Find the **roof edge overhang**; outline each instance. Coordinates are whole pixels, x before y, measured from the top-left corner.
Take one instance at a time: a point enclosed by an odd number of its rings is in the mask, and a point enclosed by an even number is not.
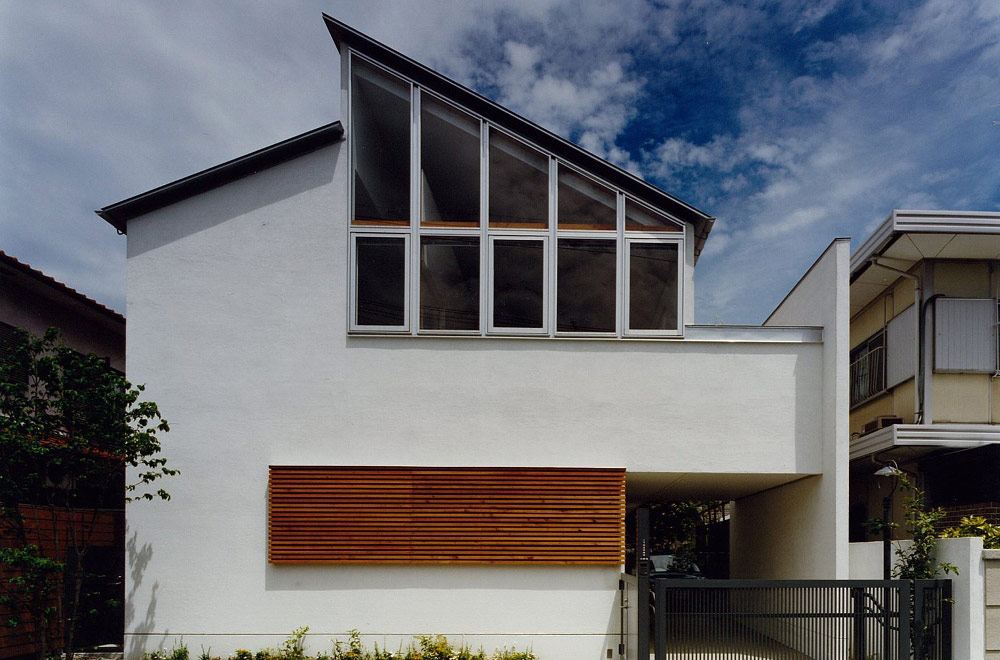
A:
[[[0,249],[0,267],[8,268],[19,276],[38,283],[46,287],[56,295],[63,296],[94,311],[123,328],[126,321],[125,317],[121,314],[66,284],[18,259]]]
[[[885,220],[868,236],[851,257],[851,282],[855,281],[871,264],[871,259],[881,255],[904,233],[1000,234],[1000,212],[963,211],[951,210],[893,210]]]
[[[123,234],[127,233],[127,222],[131,219],[165,207],[288,161],[329,145],[344,138],[343,124],[338,120],[258,150],[142,193],[95,211],[101,217]]]
[[[340,52],[346,46],[413,80],[418,84],[484,117],[497,125],[525,138],[579,168],[593,174],[644,202],[694,226],[696,260],[701,252],[716,218],[644,181],[640,178],[507,109],[491,100],[358,31],[323,12],[323,17],[329,32]]]
[[[939,450],[951,450],[970,449],[1000,443],[1000,425],[980,424],[895,424],[879,430],[852,441],[850,447],[850,461],[877,455],[883,455],[898,448],[910,448],[916,456]]]

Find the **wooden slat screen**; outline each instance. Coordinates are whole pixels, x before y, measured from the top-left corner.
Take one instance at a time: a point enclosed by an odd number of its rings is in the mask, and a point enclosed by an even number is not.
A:
[[[273,563],[346,563],[589,564],[620,565],[624,560],[625,473],[623,469],[543,468],[442,468],[271,466],[269,485],[269,561]]]

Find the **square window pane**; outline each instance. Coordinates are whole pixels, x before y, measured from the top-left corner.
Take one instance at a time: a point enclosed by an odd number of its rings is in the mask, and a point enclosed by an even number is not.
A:
[[[563,332],[616,332],[616,240],[558,239],[557,330]]]
[[[489,224],[495,228],[512,228],[543,229],[548,227],[548,170],[549,160],[547,156],[532,148],[497,131],[491,131],[489,146]]]
[[[665,231],[672,232],[681,232],[682,228],[679,224],[660,214],[654,212],[626,199],[625,210],[625,230],[630,231],[661,232]]]
[[[614,191],[561,165],[558,176],[558,220],[557,225],[559,229],[612,230],[617,229],[617,199]]]
[[[405,326],[406,274],[406,240],[402,237],[363,237],[356,237],[356,324],[360,326]]]
[[[629,259],[629,330],[678,330],[678,243],[668,243],[632,242],[630,246]]]
[[[426,226],[479,227],[480,203],[480,121],[424,93],[421,97],[421,222]]]
[[[493,310],[492,326],[498,328],[532,328],[539,329],[544,327],[544,242],[540,240],[510,240],[496,239],[493,243]]]
[[[421,237],[420,268],[420,328],[428,330],[479,330],[479,288],[480,278],[479,237],[466,238],[432,237]]]
[[[354,213],[352,223],[358,225],[409,226],[410,171],[410,84],[355,57],[352,61],[351,90],[351,110],[352,132],[349,136],[353,149],[354,171]]]

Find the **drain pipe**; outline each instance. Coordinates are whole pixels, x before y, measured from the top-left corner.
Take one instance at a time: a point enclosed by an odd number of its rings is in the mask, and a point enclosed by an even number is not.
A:
[[[908,272],[879,262],[880,257],[874,256],[868,260],[871,264],[894,273],[901,277],[912,280],[914,284],[914,302],[917,315],[916,324],[917,340],[917,359],[915,375],[916,382],[915,391],[915,423],[923,423],[924,363],[924,309],[921,305],[923,288],[921,278]]]

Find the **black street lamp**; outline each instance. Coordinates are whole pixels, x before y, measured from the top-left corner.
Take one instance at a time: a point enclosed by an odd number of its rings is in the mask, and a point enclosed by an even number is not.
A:
[[[903,473],[894,461],[890,461],[874,473],[875,476],[888,478],[892,478],[892,486],[887,495],[883,497],[883,517],[882,521],[883,543],[883,579],[888,581],[891,577],[891,545],[890,541],[891,533],[892,499],[899,482],[899,478]]]

